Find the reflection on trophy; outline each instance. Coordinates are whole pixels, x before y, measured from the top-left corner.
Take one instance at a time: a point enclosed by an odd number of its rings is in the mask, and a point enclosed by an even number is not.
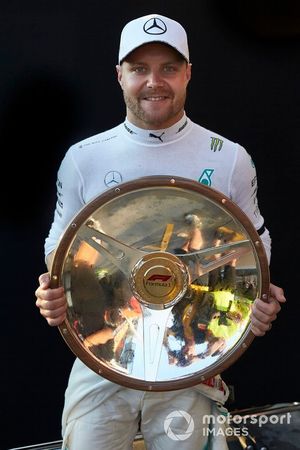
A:
[[[68,303],[67,319],[60,327],[60,331],[73,352],[93,370],[114,382],[133,388],[147,390],[163,390],[178,389],[199,383],[227,368],[247,349],[254,337],[249,328],[251,305],[255,298],[268,292],[269,280],[268,264],[262,243],[250,221],[240,209],[221,193],[191,180],[161,176],[143,178],[126,183],[106,192],[88,204],[73,220],[65,232],[55,255],[52,272],[53,283],[64,285]]]

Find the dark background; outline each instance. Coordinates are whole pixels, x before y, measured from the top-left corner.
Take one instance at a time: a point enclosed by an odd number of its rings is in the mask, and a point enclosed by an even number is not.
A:
[[[2,264],[1,327],[2,356],[0,393],[1,423],[1,445],[3,449],[60,439],[60,422],[64,391],[73,357],[57,330],[49,327],[36,308],[34,294],[39,274],[45,271],[43,245],[51,223],[55,200],[55,182],[58,165],[68,147],[79,140],[114,126],[124,119],[125,110],[115,74],[120,31],[127,21],[138,16],[155,12],[167,15],[181,22],[188,31],[193,72],[186,111],[194,121],[245,146],[256,163],[259,181],[259,204],[273,239],[271,270],[272,280],[284,288],[288,299],[270,333],[263,338],[256,338],[250,348],[234,365],[223,373],[224,380],[235,388],[235,401],[228,406],[235,409],[300,400],[300,390],[296,368],[299,364],[298,336],[300,307],[297,286],[298,279],[299,226],[296,218],[299,192],[300,44],[300,11],[297,1],[174,1],[130,1],[103,2],[87,0],[1,0],[0,9],[0,114],[1,176],[1,260]]]

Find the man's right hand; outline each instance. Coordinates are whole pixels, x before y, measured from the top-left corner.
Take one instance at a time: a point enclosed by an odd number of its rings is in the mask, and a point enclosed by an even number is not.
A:
[[[67,304],[65,296],[63,287],[53,288],[55,289],[50,288],[50,273],[45,273],[39,276],[39,287],[35,290],[36,301],[36,305],[39,309],[41,314],[47,321],[50,326],[58,326],[65,320],[66,316]]]

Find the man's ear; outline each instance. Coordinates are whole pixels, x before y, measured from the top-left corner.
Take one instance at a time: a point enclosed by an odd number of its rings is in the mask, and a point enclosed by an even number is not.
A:
[[[121,65],[116,65],[117,77],[119,83],[122,88],[122,70]]]
[[[188,63],[187,70],[187,81],[188,83],[191,79],[192,65],[191,63],[190,63]]]

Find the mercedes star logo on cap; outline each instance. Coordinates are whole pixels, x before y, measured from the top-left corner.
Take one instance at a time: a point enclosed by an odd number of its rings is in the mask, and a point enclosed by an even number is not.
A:
[[[145,23],[143,29],[147,34],[156,35],[163,34],[167,31],[167,27],[166,25],[161,19],[157,18],[152,18]]]

